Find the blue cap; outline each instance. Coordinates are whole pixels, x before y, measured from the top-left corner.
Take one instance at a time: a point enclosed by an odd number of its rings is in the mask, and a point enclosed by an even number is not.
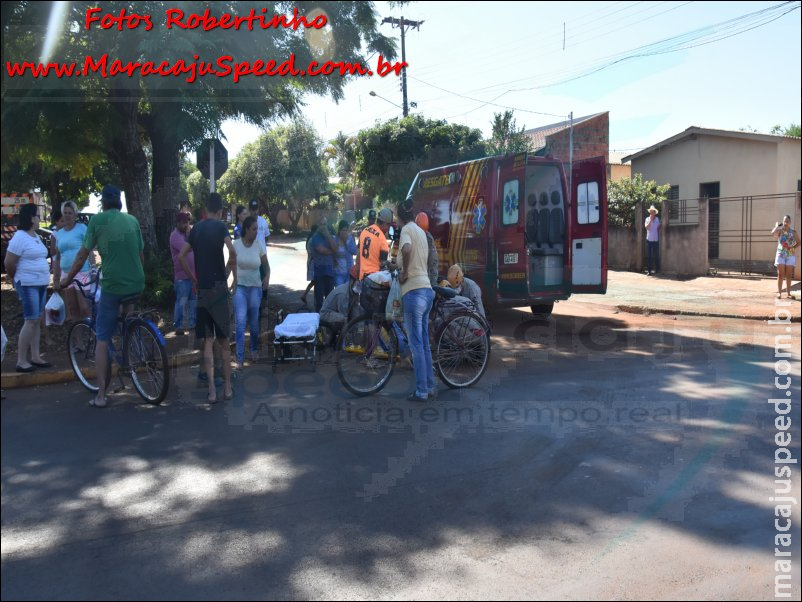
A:
[[[107,185],[103,188],[101,196],[104,198],[108,198],[117,200],[121,200],[121,191],[116,187],[112,185]]]

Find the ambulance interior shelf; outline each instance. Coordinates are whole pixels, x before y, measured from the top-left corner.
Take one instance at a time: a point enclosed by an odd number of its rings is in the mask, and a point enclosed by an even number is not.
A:
[[[538,194],[530,193],[527,198],[526,235],[529,255],[562,255],[564,251],[564,242],[565,222],[561,200],[561,194],[557,191],[552,191],[550,195],[546,191],[542,191]]]
[[[560,285],[563,279],[563,263],[565,223],[561,195],[555,190],[550,193],[544,191],[528,194],[526,206],[526,230],[527,250],[529,257],[529,283],[533,293],[538,287]]]

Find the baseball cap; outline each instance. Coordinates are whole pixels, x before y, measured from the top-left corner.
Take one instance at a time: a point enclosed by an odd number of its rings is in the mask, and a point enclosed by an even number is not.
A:
[[[120,189],[112,185],[105,185],[102,191],[102,197],[111,199],[120,200],[121,196],[121,192]]]
[[[391,209],[387,207],[380,209],[378,215],[378,219],[385,223],[391,223],[393,220],[393,213]]]
[[[259,205],[259,203],[257,199],[251,199],[249,202],[249,208],[252,209],[258,209]]]

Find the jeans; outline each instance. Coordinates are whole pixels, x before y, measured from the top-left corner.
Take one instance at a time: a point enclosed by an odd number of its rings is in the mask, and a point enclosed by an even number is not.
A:
[[[46,296],[47,286],[33,286],[23,285],[17,281],[14,285],[23,309],[23,316],[25,320],[39,320],[44,310],[46,303]]]
[[[647,241],[647,268],[650,272],[655,271],[660,271],[659,241]],[[653,261],[653,257],[655,258],[655,262],[656,266],[655,270],[652,269]]]
[[[259,349],[259,312],[262,294],[261,287],[247,287],[238,285],[234,297],[234,302],[236,349],[236,359],[240,364],[244,359],[244,340],[246,320],[250,330],[250,346],[252,353]]]
[[[186,308],[186,327],[194,330],[196,322],[196,295],[192,285],[192,281],[188,279],[184,280],[176,280],[174,283],[176,298],[176,302],[174,312],[174,324],[176,329],[181,329],[184,317],[184,313]]]
[[[428,327],[429,323],[428,319],[434,299],[434,291],[430,288],[420,288],[407,292],[403,297],[404,323],[412,356],[415,374],[416,386],[416,395],[426,398],[435,388],[432,359],[429,338]]]
[[[315,311],[319,313],[322,307],[324,299],[334,289],[334,278],[333,274],[319,275],[316,274],[314,290],[315,300]]]
[[[334,277],[334,288],[342,284],[348,283],[350,276],[348,272],[343,273],[335,272]]]

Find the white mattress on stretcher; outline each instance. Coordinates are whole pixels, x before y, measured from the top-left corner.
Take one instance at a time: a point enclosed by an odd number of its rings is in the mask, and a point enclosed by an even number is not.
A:
[[[275,327],[275,337],[292,338],[302,338],[311,339],[315,336],[319,326],[320,318],[319,314],[315,313],[297,313],[287,315],[283,321]]]

